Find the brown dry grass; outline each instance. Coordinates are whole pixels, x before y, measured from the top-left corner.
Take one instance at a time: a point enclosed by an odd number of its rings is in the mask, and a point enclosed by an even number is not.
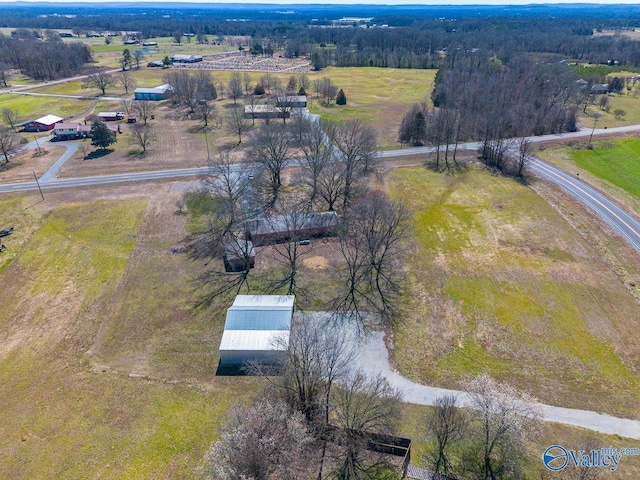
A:
[[[640,328],[640,307],[629,288],[640,273],[640,260],[616,238],[608,236],[598,221],[565,197],[548,197],[568,213],[560,215],[533,192],[511,180],[473,169],[453,177],[415,170],[393,172],[391,192],[407,201],[414,210],[416,243],[409,246],[405,315],[394,332],[395,358],[399,370],[409,377],[429,384],[456,387],[466,375],[485,372],[527,391],[546,403],[636,417],[640,403],[640,342],[627,332]],[[575,226],[566,219],[583,218]]]
[[[35,149],[23,151],[11,158],[10,163],[3,165],[0,169],[0,182],[15,182],[34,181],[34,171],[38,178],[66,151],[65,147],[42,143],[42,150],[46,153],[43,155],[38,155]]]

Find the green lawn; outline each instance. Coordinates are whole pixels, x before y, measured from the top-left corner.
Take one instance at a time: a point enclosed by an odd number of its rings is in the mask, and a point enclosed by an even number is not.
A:
[[[49,114],[54,114],[64,118],[67,118],[79,115],[89,110],[93,105],[92,101],[63,98],[47,97],[11,94],[0,95],[0,109],[7,108],[13,109],[19,112],[20,121],[36,118]]]
[[[417,169],[402,169],[391,173],[389,188],[392,194],[407,201],[414,211],[415,241],[407,263],[407,287],[404,303],[406,314],[396,329],[394,357],[400,372],[418,381],[454,387],[467,375],[485,372],[515,384],[547,403],[636,417],[640,403],[640,379],[637,374],[640,344],[636,338],[623,333],[640,327],[640,310],[635,300],[601,257],[541,198],[528,188],[514,181],[473,168],[455,177]]]
[[[587,149],[570,149],[570,157],[577,165],[597,176],[610,182],[635,196],[640,198],[640,138],[630,138],[612,142],[603,141],[595,143],[593,150]]]
[[[546,149],[537,153],[544,159],[570,172],[578,173],[580,177],[600,188],[640,215],[640,173],[638,169],[640,162],[640,139],[631,138],[616,140],[604,140],[592,142],[593,150],[585,149],[583,143],[572,146],[563,146]]]

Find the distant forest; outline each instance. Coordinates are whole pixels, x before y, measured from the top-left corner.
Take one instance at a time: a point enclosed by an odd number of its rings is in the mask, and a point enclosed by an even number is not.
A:
[[[640,28],[640,6],[568,5],[447,7],[443,6],[309,6],[168,4],[151,5],[127,4],[115,6],[111,4],[39,4],[3,5],[1,26],[34,29],[72,29],[78,36],[89,31],[137,31],[144,38],[173,36],[177,32],[216,36],[248,36],[254,51],[267,52],[284,48],[285,54],[292,57],[310,55],[317,70],[329,64],[340,66],[366,66],[408,68],[430,68],[451,67],[471,53],[487,58],[497,58],[505,65],[524,54],[534,56],[537,62],[578,62],[613,65],[634,69],[640,66],[640,42],[622,35],[600,35],[599,32]],[[5,52],[0,51],[0,61],[15,63]],[[75,68],[74,64],[64,66],[60,71]],[[336,20],[350,18],[336,26]]]

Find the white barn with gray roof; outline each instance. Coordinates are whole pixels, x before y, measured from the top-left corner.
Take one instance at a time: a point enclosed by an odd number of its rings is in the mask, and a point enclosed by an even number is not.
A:
[[[225,326],[219,348],[220,356],[220,366],[229,367],[237,367],[251,362],[267,364],[274,364],[280,361],[288,347],[290,331],[295,299],[294,295],[238,295],[233,304],[227,311]]]

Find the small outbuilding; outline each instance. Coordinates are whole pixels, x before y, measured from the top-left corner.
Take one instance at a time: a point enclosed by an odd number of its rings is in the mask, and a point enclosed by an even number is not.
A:
[[[174,88],[169,84],[164,84],[156,87],[148,88],[141,87],[134,90],[134,96],[135,100],[158,101],[164,100],[170,97],[173,92],[174,92]]]
[[[286,95],[284,96],[278,96],[276,102],[276,106],[282,107],[293,108],[307,108],[307,97],[304,95]]]
[[[249,363],[276,364],[281,361],[288,347],[295,297],[291,295],[238,295],[232,306],[228,309],[223,333],[219,349],[221,367],[239,367]]]

